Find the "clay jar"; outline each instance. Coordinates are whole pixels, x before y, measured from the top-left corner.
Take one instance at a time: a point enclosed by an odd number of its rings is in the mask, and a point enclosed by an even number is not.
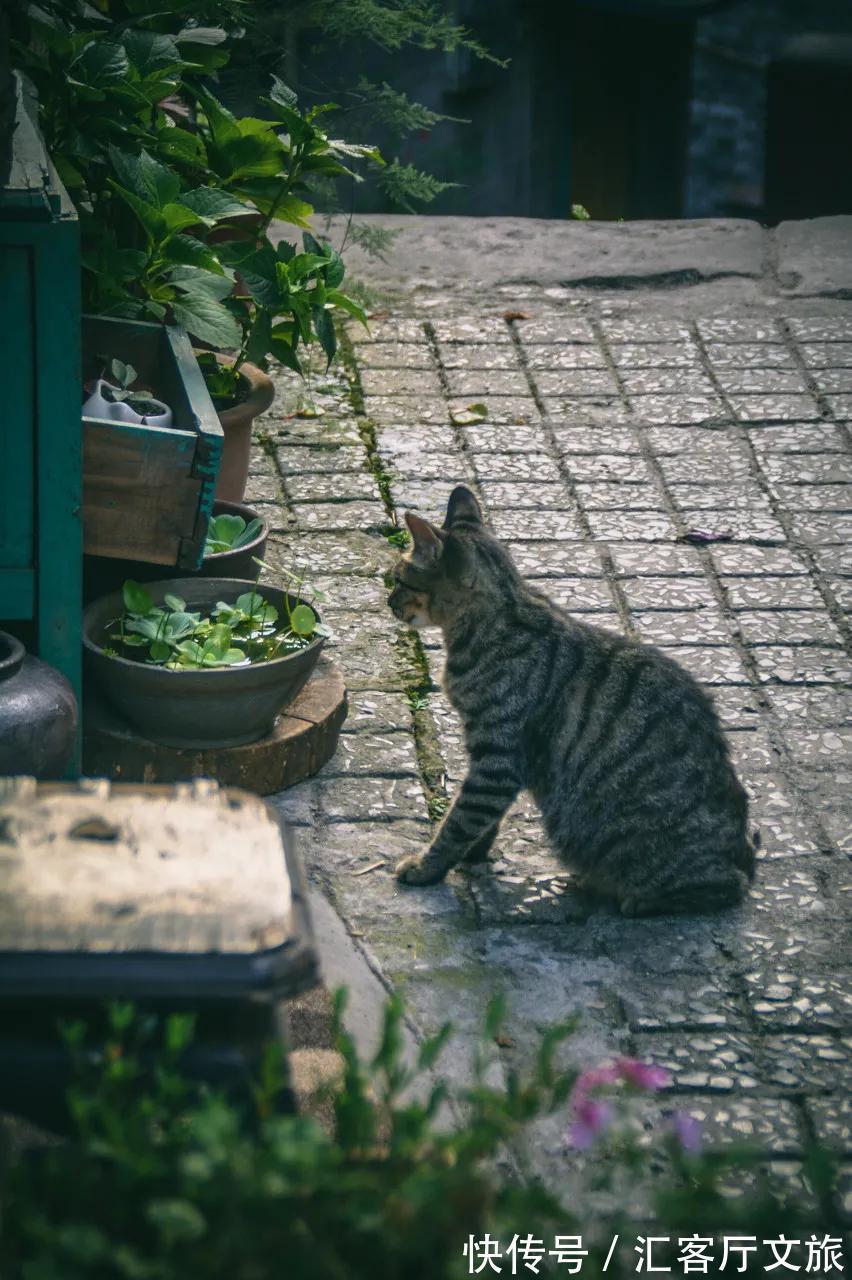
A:
[[[40,779],[55,779],[61,777],[74,749],[78,716],[76,700],[70,684],[58,671],[26,652],[23,645],[14,637],[0,630],[0,776],[30,775]]]

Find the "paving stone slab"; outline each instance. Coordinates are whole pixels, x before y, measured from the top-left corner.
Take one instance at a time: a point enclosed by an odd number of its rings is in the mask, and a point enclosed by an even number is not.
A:
[[[786,548],[732,547],[721,544],[713,544],[709,550],[718,572],[722,577],[732,576],[736,577],[752,575],[758,576],[793,575],[804,575],[807,570],[806,562],[794,551]]]
[[[846,368],[852,367],[852,341],[840,342],[828,342],[822,341],[806,342],[802,341],[799,345],[798,350],[805,365],[815,369],[839,367]]]
[[[789,394],[807,395],[811,388],[802,374],[795,370],[784,370],[755,367],[745,368],[728,368],[723,366],[716,369],[715,378],[720,390],[729,396]],[[780,416],[774,413],[766,416]]]
[[[341,778],[321,773],[318,778],[318,798],[322,813],[329,822],[366,823],[377,821],[390,822],[396,819],[427,821],[426,803],[419,778]]]
[[[814,1094],[837,1094],[841,1097],[848,1097],[852,1088],[852,1036],[806,1035],[784,1033],[764,1036],[760,1041],[761,1078],[769,1085],[781,1091]]]
[[[819,646],[803,646],[798,648],[778,645],[769,647],[754,647],[753,654],[761,680],[776,683],[792,684],[799,683],[811,683],[848,684],[852,679],[852,662],[841,651]]]
[[[680,395],[714,397],[715,386],[707,374],[699,370],[685,369],[625,369],[620,371],[619,379],[624,392],[629,398],[638,418],[650,420],[644,397],[676,393]]]
[[[699,333],[706,342],[733,343],[776,343],[782,338],[782,331],[777,322],[773,320],[738,317],[731,316],[708,319],[699,319],[696,326]]]
[[[663,497],[655,485],[629,482],[610,483],[606,482],[593,483],[583,482],[575,485],[575,493],[580,504],[589,511],[623,510],[627,511],[648,510],[662,515]]]
[[[619,581],[631,609],[640,611],[661,610],[677,612],[686,611],[691,619],[695,610],[718,610],[718,605],[710,583],[704,577],[625,577]],[[619,566],[618,558],[615,566]]]
[[[801,423],[765,424],[746,424],[750,446],[757,456],[764,474],[768,471],[766,461],[775,454],[793,454],[799,457],[789,460],[789,465],[794,468],[799,461],[804,472],[811,466],[817,466],[822,460],[813,456],[822,452],[835,453],[844,447],[843,429],[835,424],[812,421]]]
[[[536,370],[547,370],[606,369],[608,365],[606,355],[600,346],[576,344],[563,344],[532,345],[524,339],[524,353],[528,367],[536,377]]]
[[[786,543],[786,532],[783,525],[769,514],[753,510],[712,510],[705,507],[684,509],[680,513],[681,523],[687,528],[687,532],[722,534],[730,544],[753,544],[763,546],[782,545]]]
[[[822,1099],[809,1100],[806,1105],[817,1137],[824,1144],[847,1155],[852,1155],[852,1099],[842,1098],[829,1101]]]
[[[737,989],[737,980],[726,971],[710,974],[700,971],[695,973],[667,974],[660,980],[632,976],[619,992],[620,1000],[631,1031],[637,1033],[679,1030],[700,1031],[722,1029],[745,1030],[747,1025],[746,1004]]]
[[[539,511],[525,510],[520,511],[504,510],[495,511],[491,514],[490,523],[495,536],[505,541],[566,541],[577,542],[582,539],[583,533],[577,512],[563,509]]]
[[[419,777],[417,757],[412,740],[408,733],[399,732],[383,735],[373,732],[341,736],[337,751],[324,776],[347,775],[368,775],[378,777]]]
[[[736,623],[745,643],[751,646],[766,645],[821,644],[842,645],[842,636],[825,610],[757,610],[737,612]]]
[[[370,576],[384,572],[392,564],[394,552],[383,537],[360,532],[350,532],[342,535],[330,533],[300,533],[289,538],[270,537],[265,557],[273,566],[281,565],[292,572],[295,567],[310,566],[313,574],[359,574]]]
[[[480,484],[480,492],[489,510],[496,511],[500,510],[517,511],[526,510],[537,511],[543,509],[545,513],[561,508],[567,508],[570,504],[568,489],[564,484],[554,483],[522,481],[485,481]]]
[[[802,483],[794,485],[777,484],[773,486],[773,490],[782,507],[791,512],[808,511],[816,511],[848,513],[852,512],[852,484],[847,483],[815,484]]]
[[[819,611],[824,608],[822,597],[806,577],[780,577],[770,574],[760,577],[756,576],[750,577],[724,576],[724,590],[730,606],[734,611]]]
[[[747,1092],[758,1088],[759,1078],[754,1048],[749,1036],[725,1030],[703,1030],[692,1032],[661,1032],[657,1034],[639,1034],[634,1037],[634,1048],[638,1056],[664,1068],[671,1077],[670,1091],[681,1091],[715,1093]]]
[[[839,976],[827,975],[811,975],[782,967],[751,970],[744,975],[752,1011],[759,1024],[777,1031],[813,1030],[824,1031],[852,1031],[852,995],[849,970]]]
[[[405,369],[434,369],[434,359],[430,347],[423,342],[374,341],[361,343],[358,352],[358,365],[360,370],[382,368]]]
[[[310,445],[301,445],[291,444],[281,445],[275,449],[275,456],[282,475],[286,480],[288,476],[301,474],[353,472],[362,474],[366,469],[366,461],[363,448],[360,444],[342,445],[318,443]]]
[[[448,394],[453,398],[468,397],[474,401],[487,400],[491,411],[491,398],[504,397],[528,397],[530,388],[526,375],[520,367],[516,369],[448,369],[445,374]],[[525,406],[524,412],[529,412],[529,406]]]
[[[568,459],[575,455],[591,454],[595,457],[603,455],[638,455],[641,451],[641,443],[637,432],[634,428],[593,425],[568,424],[558,421],[551,421],[549,425],[558,450]]]
[[[509,423],[498,423],[492,420],[480,426],[464,428],[462,432],[463,445],[474,455],[474,462],[476,466],[476,455],[485,454],[538,454],[547,452],[548,442],[546,433],[542,427],[529,422]]]
[[[561,483],[563,479],[558,466],[554,459],[546,450],[547,441],[542,439],[538,449],[526,454],[500,451],[478,452],[473,459],[473,466],[480,481],[493,480],[543,481],[549,483]]]
[[[669,611],[634,611],[631,615],[640,640],[667,647],[684,645],[695,646],[720,645],[730,647],[732,639],[731,628],[720,614],[700,610],[689,613],[676,613]]]
[[[619,577],[670,577],[680,579],[692,577],[704,578],[703,563],[697,550],[690,546],[677,546],[670,543],[655,543],[651,555],[648,548],[628,543],[621,543],[610,540],[606,545]]]
[[[563,312],[547,315],[542,313],[516,322],[515,329],[524,344],[546,344],[550,345],[595,343],[596,339],[594,332],[588,321],[578,316],[567,315]]]
[[[315,503],[356,500],[365,501],[375,501],[377,493],[375,477],[367,471],[351,471],[342,470],[323,474],[313,473],[291,473],[288,479],[288,486],[296,503],[302,500]]]
[[[368,532],[378,530],[388,523],[387,512],[380,501],[346,500],[341,501],[319,502],[294,501],[293,512],[299,529],[309,532],[338,532],[347,533],[353,530]]]
[[[611,355],[616,366],[621,370],[645,368],[700,368],[701,351],[688,337],[682,326],[675,326],[675,332],[682,336],[682,340],[673,342],[667,341],[651,342],[633,341],[615,342],[612,338]],[[632,326],[629,331],[623,327],[617,331],[623,334],[628,332],[637,339],[640,335]]]
[[[728,405],[741,422],[777,422],[800,421],[820,418],[821,414],[815,399],[809,395],[783,394],[745,394],[738,393],[727,396]]]
[[[482,344],[458,345],[439,343],[439,362],[445,370],[460,370],[464,369],[485,370],[516,370],[521,367],[518,353],[514,346],[504,343],[496,343],[492,346]]]
[[[403,693],[365,689],[349,693],[349,710],[342,734],[364,733],[368,734],[411,733],[411,708],[408,700]]]
[[[677,424],[694,425],[727,421],[730,415],[726,406],[718,396],[683,393],[676,395],[657,394],[632,398],[632,406],[637,420],[649,425]]]
[[[594,549],[581,543],[547,542],[532,543],[515,541],[507,544],[516,566],[523,575],[532,578],[603,577],[603,564]]]
[[[797,367],[792,353],[784,344],[767,342],[759,343],[728,343],[708,341],[705,348],[707,358],[713,366],[719,369],[759,369],[780,368],[793,370]]]
[[[588,510],[587,517],[593,537],[600,541],[623,540],[634,540],[642,542],[665,542],[673,540],[676,535],[676,530],[673,522],[665,512],[651,511],[636,512],[612,510]]]
[[[645,462],[638,454],[638,446],[633,445],[637,451],[633,454],[612,454],[605,452],[592,457],[582,454],[575,454],[570,447],[560,448],[564,465],[572,480],[578,483],[593,484],[603,483],[624,485],[643,484],[652,488],[652,475]],[[561,438],[557,435],[557,443],[562,446]]]

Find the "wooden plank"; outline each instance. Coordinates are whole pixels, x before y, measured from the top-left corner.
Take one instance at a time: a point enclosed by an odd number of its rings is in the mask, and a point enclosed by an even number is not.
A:
[[[34,506],[33,479],[35,444],[35,366],[36,360],[33,306],[33,254],[30,246],[0,243],[0,278],[3,288],[0,304],[0,350],[3,354],[3,384],[4,419],[0,437],[0,582],[6,570],[27,568],[34,564]],[[0,617],[22,616],[0,611]]]
[[[31,569],[0,569],[0,619],[9,620],[31,620],[35,614],[35,595],[36,573]]]
[[[83,419],[83,473],[84,545],[86,553],[139,560],[173,566],[177,563],[182,537],[195,526],[201,480],[192,474],[197,438],[188,432]]]
[[[117,953],[157,951],[184,956],[228,953],[249,958],[295,941],[291,884],[285,859],[281,831],[273,811],[255,797],[241,792],[220,792],[214,782],[168,788],[46,786],[19,798],[10,792],[2,802],[4,823],[4,875],[0,890],[0,953],[91,951]]]
[[[36,507],[38,546],[37,622],[39,656],[65,674],[82,706],[82,667],[81,644],[82,590],[81,455],[79,342],[80,328],[80,257],[78,224],[75,216],[61,216],[51,223],[32,227],[35,259],[36,405],[37,416]],[[77,749],[68,770],[72,775],[79,772],[79,730]]]

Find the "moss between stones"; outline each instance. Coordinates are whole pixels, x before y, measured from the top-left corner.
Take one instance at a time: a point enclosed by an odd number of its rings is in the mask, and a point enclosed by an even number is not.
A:
[[[411,710],[415,749],[421,781],[430,818],[436,822],[450,806],[445,784],[446,766],[440,748],[436,729],[428,707],[428,696],[433,686],[424,649],[416,631],[400,632],[395,644],[404,675],[405,691]],[[390,488],[391,476],[385,467],[379,451],[377,427],[366,412],[363,389],[352,343],[345,331],[340,336],[339,351],[349,382],[351,404],[356,415],[358,428],[367,456],[367,468],[373,475],[389,520],[382,532],[391,544],[400,548],[406,530],[400,527]]]

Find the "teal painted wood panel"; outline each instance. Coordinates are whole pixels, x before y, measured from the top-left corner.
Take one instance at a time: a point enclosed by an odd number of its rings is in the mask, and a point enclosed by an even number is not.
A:
[[[34,228],[36,247],[35,291],[36,330],[38,349],[36,409],[37,432],[36,493],[38,528],[38,563],[37,616],[40,657],[63,672],[72,684],[82,709],[81,663],[82,561],[82,434],[80,362],[80,317],[81,313],[78,223],[74,218]]]
[[[0,618],[29,617],[11,611],[12,604],[4,590],[4,570],[31,568],[34,562],[33,524],[34,520],[34,347],[32,281],[32,251],[26,245],[0,245],[0,278],[4,298],[0,310],[0,350],[3,354],[3,420],[0,426]]]
[[[0,619],[34,621],[38,656],[62,672],[72,685],[81,709],[82,526],[81,497],[80,258],[77,216],[46,155],[35,123],[37,110],[29,92],[18,77],[12,164],[0,178],[0,344],[4,373],[4,402],[0,428]],[[79,773],[79,743],[69,773]]]

